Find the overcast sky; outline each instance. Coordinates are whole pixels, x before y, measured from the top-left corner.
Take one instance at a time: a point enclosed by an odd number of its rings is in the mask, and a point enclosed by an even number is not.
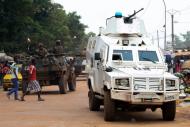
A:
[[[81,22],[89,27],[86,29],[86,33],[91,31],[97,34],[100,26],[105,27],[105,23],[106,19],[107,18],[112,16],[118,11],[122,12],[124,16],[127,16],[128,14],[132,14],[134,10],[139,10],[140,8],[144,8],[144,10],[137,15],[139,17],[144,20],[147,32],[153,34],[155,37],[157,29],[159,31],[159,35],[160,39],[163,39],[164,27],[163,29],[164,21],[164,7],[163,0],[53,0],[54,2],[59,3],[63,6],[66,11],[67,12],[71,12],[76,11],[79,16],[80,14],[81,18]],[[175,13],[174,16],[174,21],[178,23],[174,23],[174,30],[176,34],[183,33],[184,33],[189,30],[190,30],[190,0],[165,0],[167,8],[167,32],[168,40],[170,39],[171,31],[171,16],[168,12],[172,12],[171,10],[173,9]]]

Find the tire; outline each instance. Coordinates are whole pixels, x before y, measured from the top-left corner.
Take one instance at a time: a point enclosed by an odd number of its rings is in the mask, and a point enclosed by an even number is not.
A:
[[[111,99],[111,96],[110,91],[104,91],[104,120],[107,121],[114,121],[115,115],[115,104],[114,100]]]
[[[65,76],[61,76],[59,80],[59,88],[60,94],[66,94],[67,92],[67,81]]]
[[[8,91],[8,88],[3,87],[4,92],[5,91]]]
[[[76,89],[76,78],[75,74],[72,74],[72,76],[69,82],[68,81],[68,86],[70,91],[75,91]]]
[[[6,86],[3,82],[2,85],[4,91],[8,91],[8,87],[6,87]]]
[[[175,119],[176,109],[176,101],[170,101],[172,102],[167,102],[163,104],[162,108],[162,112],[163,120],[168,121],[173,121]]]
[[[91,87],[88,93],[89,101],[89,107],[90,111],[99,111],[100,109],[100,100],[97,98],[96,98],[94,93]]]

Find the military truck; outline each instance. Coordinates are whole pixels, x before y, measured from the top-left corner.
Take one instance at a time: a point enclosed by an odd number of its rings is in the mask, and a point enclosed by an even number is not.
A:
[[[67,92],[68,87],[70,91],[75,91],[76,87],[76,78],[73,67],[69,63],[66,59],[66,57],[62,54],[57,55],[53,54],[51,54],[44,58],[38,57],[39,56],[34,56],[34,57],[36,60],[37,75],[37,79],[39,82],[41,86],[41,87],[46,86],[54,85],[58,85],[60,93],[62,94],[66,94]],[[22,76],[23,74],[23,84],[28,83],[28,67],[30,59],[28,61],[23,67]],[[22,89],[25,90],[25,88]],[[24,84],[23,86],[25,86]]]

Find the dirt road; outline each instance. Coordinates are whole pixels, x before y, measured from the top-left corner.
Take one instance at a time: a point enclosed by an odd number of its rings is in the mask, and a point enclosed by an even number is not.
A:
[[[45,100],[45,102],[37,102],[37,96],[31,95],[26,96],[26,101],[24,102],[14,101],[13,99],[9,100],[6,98],[5,93],[1,89],[0,94],[0,127],[135,127],[139,126],[150,127],[190,127],[190,107],[186,106],[177,108],[177,115],[175,121],[169,122],[162,121],[161,111],[159,110],[153,113],[149,110],[145,112],[139,113],[130,113],[128,112],[124,113],[118,112],[117,117],[115,122],[105,122],[103,116],[103,108],[102,106],[101,111],[97,112],[90,112],[88,108],[87,86],[85,81],[77,81],[77,91],[73,92],[69,92],[69,93],[65,95],[61,95],[57,93],[58,88],[55,86],[43,88],[43,96],[42,96]]]

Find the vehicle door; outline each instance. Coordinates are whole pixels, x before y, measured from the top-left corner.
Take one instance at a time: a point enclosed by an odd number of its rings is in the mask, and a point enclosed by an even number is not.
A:
[[[100,90],[102,93],[103,83],[103,82],[105,78],[104,79],[105,75],[105,70],[104,72],[105,68],[105,65],[107,61],[107,58],[108,46],[102,46],[102,48],[100,50],[100,60],[96,60],[95,66],[96,70],[95,73],[95,77],[97,89],[100,93]]]

